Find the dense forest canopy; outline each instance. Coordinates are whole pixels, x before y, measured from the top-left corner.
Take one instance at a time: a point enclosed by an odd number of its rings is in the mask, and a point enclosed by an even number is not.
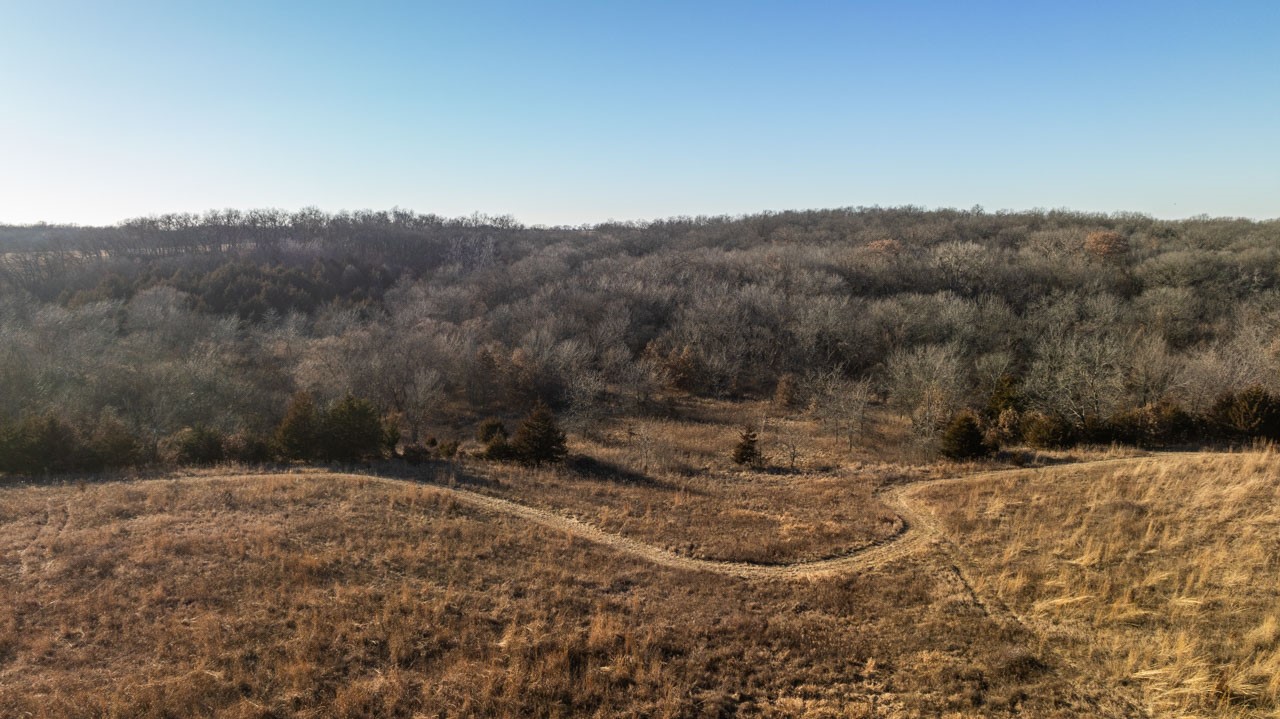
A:
[[[1057,211],[995,213],[903,207],[843,209],[548,228],[524,226],[509,217],[444,218],[407,212],[232,211],[139,218],[112,227],[0,226],[0,423],[52,417],[86,435],[108,424],[141,439],[148,449],[191,427],[262,436],[278,425],[292,396],[305,391],[323,408],[352,395],[395,417],[411,443],[427,428],[464,427],[484,415],[519,415],[543,401],[580,432],[610,414],[656,411],[654,398],[671,391],[726,398],[771,396],[782,381],[819,415],[836,415],[848,396],[862,392],[909,418],[922,437],[933,436],[963,409],[978,412],[989,430],[1032,416],[1064,436],[1080,437],[1118,416],[1156,407],[1210,417],[1250,390],[1265,404],[1280,391],[1280,222],[1207,217],[1170,222],[1136,214],[1105,215]]]

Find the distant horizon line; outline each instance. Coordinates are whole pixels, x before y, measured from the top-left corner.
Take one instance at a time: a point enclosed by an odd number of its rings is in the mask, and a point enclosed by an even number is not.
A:
[[[446,221],[469,220],[486,221],[499,220],[528,229],[584,229],[604,225],[649,225],[668,221],[711,220],[738,221],[754,217],[821,212],[853,212],[907,210],[924,213],[939,213],[946,212],[985,215],[1051,214],[1056,213],[1112,219],[1140,218],[1164,222],[1241,220],[1259,223],[1280,221],[1280,216],[1215,215],[1204,213],[1173,217],[1161,217],[1148,212],[1132,210],[1082,210],[1064,206],[988,210],[981,204],[967,208],[952,206],[929,206],[906,203],[899,205],[855,205],[778,209],[762,209],[757,211],[667,215],[624,219],[614,218],[576,223],[528,223],[511,213],[490,213],[477,210],[466,214],[451,214],[429,211],[425,212],[397,205],[383,209],[368,208],[328,210],[312,204],[290,209],[275,206],[209,208],[202,211],[171,211],[134,215],[111,222],[62,222],[43,220],[32,222],[8,222],[0,217],[0,228],[98,229],[120,227],[131,221],[172,217],[204,218],[232,212],[244,215],[256,212],[273,212],[292,216],[308,212],[317,212],[328,217],[335,217],[385,213],[404,213],[424,217],[435,217]]]

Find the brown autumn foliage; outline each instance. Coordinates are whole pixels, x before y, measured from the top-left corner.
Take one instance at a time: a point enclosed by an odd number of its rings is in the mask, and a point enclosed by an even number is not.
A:
[[[1115,261],[1127,256],[1130,250],[1130,244],[1128,239],[1120,233],[1112,230],[1100,230],[1089,233],[1085,239],[1084,248],[1087,253],[1096,258],[1111,261]]]

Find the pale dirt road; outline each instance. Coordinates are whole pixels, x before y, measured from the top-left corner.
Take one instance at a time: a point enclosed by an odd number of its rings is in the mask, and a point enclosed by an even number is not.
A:
[[[915,502],[916,493],[938,484],[1042,472],[1046,469],[1011,469],[972,474],[895,486],[879,493],[879,497],[902,519],[901,528],[896,534],[877,543],[842,556],[819,560],[780,564],[758,564],[687,557],[628,537],[604,531],[584,522],[549,511],[457,488],[431,484],[422,485],[464,504],[484,511],[516,517],[611,549],[662,566],[682,570],[708,572],[747,579],[799,580],[876,569],[946,541],[930,513]],[[1152,461],[1152,456],[1099,460],[1051,468],[1053,470],[1111,465],[1119,466]],[[401,481],[365,475],[336,475],[364,480]]]

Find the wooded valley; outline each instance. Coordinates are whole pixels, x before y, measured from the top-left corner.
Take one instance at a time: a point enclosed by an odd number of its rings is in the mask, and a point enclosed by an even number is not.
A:
[[[515,422],[542,402],[572,433],[587,434],[609,417],[669,414],[672,396],[762,400],[811,416],[854,446],[865,431],[872,409],[909,427],[905,440],[923,452],[980,453],[1014,443],[1060,447],[1082,442],[1161,446],[1280,437],[1280,222],[1207,218],[1167,221],[1136,214],[1102,215],[1057,211],[1003,213],[899,207],[843,209],[546,228],[524,226],[510,217],[445,218],[408,212],[228,211],[140,218],[111,227],[8,226],[0,228],[0,421],[10,472],[89,470],[149,463],[306,457],[306,449],[285,448],[286,417],[303,411],[309,432],[360,438],[320,459],[347,460],[397,453],[428,457],[455,450],[486,417]],[[959,423],[981,435],[968,449],[942,436]]]

